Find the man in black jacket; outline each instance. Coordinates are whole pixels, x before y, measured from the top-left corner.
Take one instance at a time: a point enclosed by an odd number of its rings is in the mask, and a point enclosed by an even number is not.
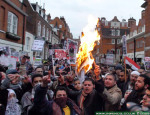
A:
[[[29,110],[29,115],[80,115],[80,110],[76,104],[70,99],[67,97],[67,93],[65,88],[63,87],[58,87],[55,92],[54,96],[54,100],[53,101],[49,101],[45,99],[45,97],[48,87],[48,82],[49,80],[47,76],[44,76],[43,79],[43,84],[38,87],[37,88],[35,92],[34,103],[33,107]]]
[[[104,111],[104,104],[103,97],[101,95],[104,90],[104,85],[103,81],[100,76],[100,71],[99,66],[96,65],[94,71],[95,75],[95,79],[93,78],[94,79],[88,78],[86,78],[83,83],[83,89],[79,91],[75,91],[67,89],[69,90],[69,97],[75,98],[76,99],[75,101],[80,108],[82,110],[81,115],[94,115],[96,111],[97,112],[100,111]],[[62,80],[60,80],[61,84],[64,84],[64,81]]]

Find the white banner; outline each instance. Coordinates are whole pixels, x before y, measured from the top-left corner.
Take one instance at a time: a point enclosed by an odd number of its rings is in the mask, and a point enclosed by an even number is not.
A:
[[[127,56],[127,46],[126,35],[123,35],[122,38],[123,44],[123,48],[122,46],[123,50],[122,48],[123,52],[123,57],[126,56]]]
[[[44,46],[44,43],[46,43],[42,40],[34,40],[32,47],[32,49],[30,50],[35,51],[42,51]]]
[[[107,54],[106,57],[106,64],[110,65],[114,64],[114,54]]]

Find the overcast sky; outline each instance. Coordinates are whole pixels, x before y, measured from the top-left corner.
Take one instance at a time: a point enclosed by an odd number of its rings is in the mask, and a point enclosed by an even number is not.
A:
[[[104,17],[109,21],[113,19],[116,15],[121,22],[123,18],[124,19],[128,20],[130,17],[134,17],[137,21],[138,22],[141,17],[141,11],[144,9],[140,7],[144,2],[144,0],[28,0],[32,3],[38,2],[42,7],[45,2],[45,4],[46,14],[50,13],[50,14],[53,20],[56,17],[64,16],[64,17],[70,28],[71,33],[72,33],[74,38],[78,38],[79,37],[82,30],[87,24],[88,19],[88,15],[92,15],[99,18]]]

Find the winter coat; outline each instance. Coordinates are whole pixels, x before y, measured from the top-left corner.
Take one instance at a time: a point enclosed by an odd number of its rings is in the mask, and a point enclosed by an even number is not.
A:
[[[103,95],[105,99],[105,111],[118,111],[118,110],[122,96],[122,92],[121,91],[117,86],[116,84],[115,86],[114,86],[111,88],[107,90],[107,89],[104,90]]]

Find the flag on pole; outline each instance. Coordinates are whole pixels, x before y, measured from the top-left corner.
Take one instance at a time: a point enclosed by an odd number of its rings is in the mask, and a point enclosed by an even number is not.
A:
[[[136,70],[140,69],[140,66],[136,64],[133,60],[126,56],[124,59],[124,63],[129,65],[133,70],[138,71]]]

